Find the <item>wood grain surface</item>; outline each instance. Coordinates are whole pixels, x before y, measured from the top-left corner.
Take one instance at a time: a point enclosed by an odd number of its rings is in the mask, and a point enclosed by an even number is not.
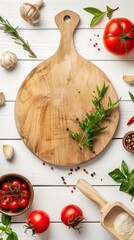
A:
[[[18,131],[22,139],[28,148],[37,156],[43,160],[61,166],[74,165],[82,163],[94,158],[103,151],[113,136],[117,127],[119,119],[119,108],[114,109],[109,120],[104,125],[108,126],[104,132],[97,137],[94,146],[95,154],[87,149],[80,151],[77,147],[77,143],[71,138],[66,130],[67,126],[68,128],[79,131],[79,127],[76,118],[83,119],[86,112],[93,112],[92,97],[97,86],[102,87],[104,81],[108,87],[108,90],[102,105],[106,106],[109,95],[113,101],[117,100],[117,95],[108,77],[95,65],[82,57],[76,52],[73,41],[73,33],[80,20],[79,16],[74,12],[66,10],[58,14],[55,18],[56,23],[61,33],[61,39],[59,47],[56,53],[51,57],[41,63],[31,71],[22,84],[17,95],[15,107],[15,118]]]

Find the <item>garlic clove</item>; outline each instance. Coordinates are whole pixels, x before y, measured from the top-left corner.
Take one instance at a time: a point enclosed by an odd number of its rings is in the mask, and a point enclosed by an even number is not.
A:
[[[0,60],[0,63],[3,68],[10,70],[14,68],[16,66],[17,62],[17,57],[15,53],[8,51],[7,51],[3,53]]]
[[[3,145],[3,152],[6,159],[9,160],[12,158],[13,158],[14,154],[14,150],[13,146],[9,145]]]
[[[3,92],[0,92],[0,107],[6,104],[5,103],[6,100],[4,95]]]
[[[39,22],[40,18],[40,13],[39,9],[44,5],[44,1],[43,0],[39,0],[37,3],[33,4],[27,3],[27,2],[22,4],[20,7],[20,14],[24,20],[28,22],[28,23],[35,24]]]

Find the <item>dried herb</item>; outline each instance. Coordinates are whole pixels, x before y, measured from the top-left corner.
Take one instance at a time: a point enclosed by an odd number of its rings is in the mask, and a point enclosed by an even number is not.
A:
[[[11,34],[11,36],[15,43],[21,45],[25,51],[26,50],[29,54],[29,57],[33,58],[37,58],[37,57],[33,51],[32,51],[28,42],[29,41],[25,41],[19,34],[17,30],[17,27],[15,28],[10,24],[8,20],[4,20],[0,15],[0,25],[3,27],[0,27],[0,29],[3,29],[6,34],[7,32],[10,36]]]
[[[0,235],[1,237],[4,233],[5,234],[7,235],[6,240],[18,240],[18,238],[17,234],[13,231],[12,232],[12,228],[10,226],[11,221],[11,217],[4,214],[2,214],[1,219],[1,221],[3,225],[0,226]],[[3,240],[3,238],[0,238],[0,240]]]
[[[94,16],[91,21],[90,26],[91,27],[95,26],[102,18],[102,17],[106,15],[110,20],[112,16],[112,13],[118,9],[120,7],[118,7],[114,9],[113,9],[108,6],[106,6],[106,11],[102,12],[102,11],[96,8],[90,7],[84,8],[84,10],[93,15],[94,15]]]
[[[129,171],[128,167],[125,161],[123,160],[121,164],[121,169],[117,168],[111,172],[109,174],[110,177],[115,181],[121,184],[119,190],[124,192],[130,194],[132,198],[130,199],[132,200],[134,196],[134,169],[131,171]]]
[[[96,137],[99,134],[106,129],[107,126],[103,127],[101,127],[101,123],[105,120],[110,117],[110,113],[113,108],[119,101],[118,99],[114,104],[109,96],[107,106],[106,108],[103,107],[101,102],[108,88],[108,86],[105,86],[105,81],[101,89],[100,90],[98,86],[96,86],[97,96],[94,96],[92,102],[95,108],[95,112],[91,113],[86,113],[86,118],[82,121],[78,121],[80,127],[83,131],[83,135],[79,132],[74,132],[68,128],[67,129],[71,135],[73,139],[77,142],[80,149],[84,148],[82,147],[86,147],[91,151],[93,151],[93,144]]]

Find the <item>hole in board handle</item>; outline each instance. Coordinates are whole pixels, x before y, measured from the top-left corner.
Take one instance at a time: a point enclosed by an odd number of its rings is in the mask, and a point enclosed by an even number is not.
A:
[[[67,23],[71,21],[71,17],[69,15],[65,15],[67,16],[64,16],[63,20],[65,20],[63,21]]]

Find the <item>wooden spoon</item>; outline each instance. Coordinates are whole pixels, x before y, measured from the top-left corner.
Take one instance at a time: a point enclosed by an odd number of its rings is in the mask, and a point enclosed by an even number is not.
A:
[[[114,221],[117,215],[120,213],[125,211],[126,212],[133,218],[134,218],[134,214],[125,206],[122,203],[118,202],[111,203],[106,201],[88,182],[83,179],[79,179],[77,183],[77,186],[80,191],[87,197],[93,201],[97,204],[98,204],[101,210],[101,219],[100,221],[103,227],[113,235],[116,239],[120,240],[124,240],[124,238],[117,233],[114,228]]]
[[[17,95],[15,107],[15,120],[18,131],[22,139],[28,148],[37,156],[43,160],[60,166],[75,165],[85,162],[95,157],[103,151],[112,138],[117,127],[119,119],[119,107],[117,106],[112,112],[110,117],[102,126],[107,126],[106,130],[99,134],[94,145],[94,152],[90,151],[86,148],[82,151],[78,148],[78,144],[72,139],[66,129],[69,128],[74,131],[79,132],[80,130],[79,125],[77,120],[78,118],[82,121],[85,117],[87,112],[93,112],[92,95],[95,95],[96,87],[102,88],[104,81],[108,89],[103,101],[102,105],[106,108],[109,96],[114,103],[117,99],[117,95],[109,79],[97,66],[80,56],[75,49],[73,42],[73,34],[75,29],[79,22],[80,18],[77,14],[68,10],[66,10],[56,15],[55,20],[61,33],[61,39],[59,47],[55,54],[47,60],[45,60],[30,72],[22,84]]]

